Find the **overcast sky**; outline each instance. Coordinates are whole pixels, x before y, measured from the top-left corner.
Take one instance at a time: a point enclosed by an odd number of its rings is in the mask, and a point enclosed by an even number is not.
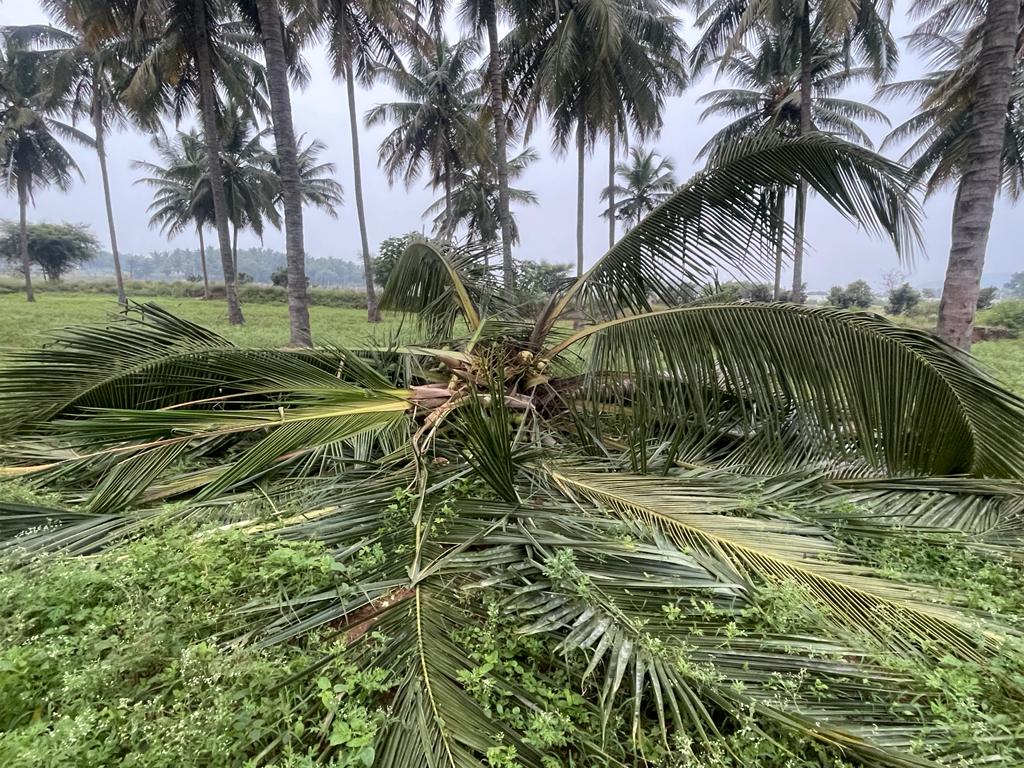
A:
[[[305,212],[305,241],[308,254],[355,261],[358,257],[359,240],[352,188],[351,148],[344,87],[333,80],[324,53],[316,49],[306,52],[313,78],[305,91],[292,94],[296,130],[324,141],[328,148],[325,159],[333,162],[346,193],[346,204],[336,220],[315,209]],[[563,263],[575,261],[575,152],[563,158],[552,151],[548,135],[540,130],[530,140],[541,156],[517,185],[536,191],[540,205],[516,209],[522,238],[516,257]],[[859,231],[816,199],[809,211],[808,232],[810,251],[805,273],[811,291],[861,278],[879,286],[883,274],[899,266],[890,245]],[[169,243],[147,225],[148,190],[134,184],[139,174],[130,167],[133,160],[154,159],[148,136],[125,130],[108,139],[108,161],[121,251],[139,253],[176,247],[197,247],[194,237],[182,236]],[[387,129],[363,129],[360,135],[368,229],[372,250],[385,237],[429,226],[421,214],[434,198],[433,192],[421,187],[390,186],[376,165],[378,145]],[[66,220],[90,225],[105,245],[107,239],[104,207],[96,157],[93,151],[76,146],[72,151],[86,179],[66,194],[46,190],[37,195],[31,220]],[[675,160],[680,182],[699,170],[693,157],[722,122],[698,123],[697,97],[716,86],[711,77],[697,83],[684,95],[670,100],[661,137],[650,145]],[[952,190],[931,198],[924,206],[925,257],[906,270],[916,285],[941,284],[948,252]],[[1024,269],[1024,217],[1004,200],[997,202],[985,273],[1001,282],[1004,274]],[[607,224],[601,217],[600,191],[607,182],[607,147],[599,145],[586,166],[586,258],[589,263],[602,254],[607,242]],[[0,24],[44,23],[47,19],[35,0],[0,0]],[[374,104],[393,100],[388,88],[376,87],[356,94],[360,118]],[[895,124],[910,116],[914,104],[886,102],[879,105]],[[922,71],[922,63],[905,51],[898,78],[911,78]],[[17,219],[16,199],[0,197],[0,218]],[[894,30],[898,36],[910,31],[910,23],[901,15],[906,4],[898,2]],[[263,245],[283,250],[284,234],[270,229]],[[871,100],[871,88],[850,89],[850,97]],[[258,237],[241,233],[240,247],[259,245]],[[870,131],[879,143],[887,130],[880,126]]]

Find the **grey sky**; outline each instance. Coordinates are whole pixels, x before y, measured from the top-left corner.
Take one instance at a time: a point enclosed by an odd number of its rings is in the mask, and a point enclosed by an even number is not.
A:
[[[326,160],[333,162],[346,193],[346,204],[335,221],[320,211],[308,210],[305,216],[305,240],[308,253],[357,261],[359,239],[352,191],[351,148],[343,86],[332,79],[325,55],[317,49],[306,52],[313,78],[306,90],[292,95],[296,129],[327,144]],[[575,261],[575,152],[564,158],[552,152],[547,132],[541,130],[530,140],[541,156],[518,184],[539,194],[540,205],[516,210],[523,238],[516,257],[564,263]],[[812,291],[863,277],[877,286],[883,274],[899,266],[890,246],[857,230],[821,202],[812,201],[808,225],[810,252],[805,274]],[[172,247],[195,248],[194,237],[182,236],[169,243],[147,226],[148,190],[132,184],[139,178],[130,161],[153,159],[148,136],[126,130],[108,139],[109,167],[121,250],[140,253]],[[376,149],[387,129],[379,128],[360,132],[368,226],[371,248],[388,236],[429,226],[420,216],[435,196],[420,185],[407,190],[402,184],[391,188],[376,166]],[[651,145],[676,160],[680,182],[699,169],[693,158],[721,122],[698,123],[697,97],[716,86],[709,76],[669,103],[662,137]],[[86,179],[66,195],[47,190],[37,195],[36,206],[29,216],[36,220],[67,220],[89,224],[105,244],[106,238],[105,214],[96,159],[93,151],[79,147],[71,149]],[[925,255],[909,271],[914,284],[940,283],[948,254],[952,191],[943,191],[924,204]],[[998,201],[986,264],[986,274],[995,278],[1024,268],[1024,218],[1005,200]],[[586,166],[586,251],[588,263],[601,255],[607,242],[607,225],[600,215],[599,191],[607,182],[607,146],[599,146]],[[35,0],[0,0],[0,24],[40,23],[47,20]],[[386,87],[376,87],[356,95],[360,116],[374,104],[392,99]],[[910,115],[913,104],[887,102],[880,105],[895,124]],[[922,70],[921,63],[905,51],[898,78],[913,77]],[[15,199],[0,197],[0,219],[18,217]],[[904,3],[897,3],[896,34],[905,34],[911,27],[903,15]],[[283,250],[284,234],[270,229],[263,244]],[[259,245],[258,238],[241,233],[240,246]],[[848,92],[854,98],[871,99],[869,87]],[[887,129],[880,127],[871,132],[879,142]]]

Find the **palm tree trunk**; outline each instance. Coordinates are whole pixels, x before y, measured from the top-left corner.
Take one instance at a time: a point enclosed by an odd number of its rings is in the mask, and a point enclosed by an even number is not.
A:
[[[239,272],[238,267],[238,254],[237,250],[238,232],[238,225],[232,221],[232,233],[231,254],[236,286],[237,284]]]
[[[813,66],[812,29],[809,3],[804,2],[801,18],[800,46],[801,50],[800,57],[800,135],[806,135],[812,131]],[[803,288],[803,267],[806,215],[808,188],[807,182],[802,178],[798,184],[795,208],[794,239],[793,280],[791,300],[797,303],[804,303],[805,299]]]
[[[507,137],[503,89],[503,71],[500,56],[497,17],[497,0],[485,0],[485,13],[489,48],[488,67],[488,76],[492,118],[494,122],[496,172],[498,184],[498,212],[502,235],[502,264],[506,291],[512,291],[514,279],[514,267],[512,257],[512,234],[508,180]]]
[[[616,133],[614,125],[610,130],[609,137],[608,187],[608,197],[609,237],[608,243],[610,248],[614,246],[616,235],[616,201],[614,189],[615,185],[616,153]]]
[[[301,181],[292,116],[288,78],[288,65],[284,46],[283,21],[278,0],[257,0],[257,6],[263,39],[276,149],[280,171],[286,242],[287,294],[290,325],[290,342],[292,346],[308,347],[312,345],[308,304],[305,264]]]
[[[27,225],[28,187],[27,181],[20,175],[18,181],[18,189],[20,220],[19,231],[21,259],[25,280],[27,302],[35,302],[35,298],[31,278],[31,262],[29,253]]]
[[[802,180],[797,184],[794,217],[794,254],[791,301],[802,305],[806,299],[804,292],[803,268],[804,238],[808,189],[806,182]]]
[[[106,209],[112,256],[113,260],[118,301],[122,305],[127,305],[127,301],[117,240],[107,166],[105,147],[105,130],[102,118],[102,113],[99,107],[98,97],[94,97],[93,116],[96,149],[99,162]]]
[[[577,145],[577,161],[578,165],[577,194],[576,248],[577,252],[577,277],[582,276],[584,267],[584,216],[585,194],[585,138],[582,120],[578,120],[576,141]]]
[[[445,199],[445,216],[443,228],[443,233],[446,240],[450,240],[452,237],[453,228],[451,224],[452,208],[452,190],[451,167],[450,161],[446,158],[444,162],[443,178]]]
[[[356,111],[354,78],[351,61],[345,61],[345,74],[353,158],[354,188],[361,243],[364,280],[367,299],[367,312],[368,322],[375,323],[380,322],[380,317],[374,284],[372,266],[365,220],[358,132],[358,119]]]
[[[202,225],[197,228],[199,237],[200,251],[201,267],[204,286],[204,300],[210,300],[210,295],[209,282],[207,265],[205,244]]]
[[[1013,69],[1013,61],[1019,26],[1020,0],[988,0],[981,51],[979,55],[977,83],[972,116],[972,140],[968,145],[965,169],[960,179],[952,217],[952,242],[939,311],[937,333],[945,341],[964,350],[971,348],[975,314],[996,196],[1000,186],[1002,153],[1005,140],[1007,112]]]
[[[193,8],[195,16],[196,62],[200,83],[200,106],[218,239],[223,270],[229,322],[233,325],[243,324],[244,320],[238,299],[229,228],[229,209],[220,161],[221,145],[217,122],[217,106],[209,38],[207,34],[206,0],[193,0]]]
[[[777,194],[775,216],[775,266],[773,292],[773,301],[779,301],[781,296],[781,280],[784,255],[785,213],[785,188],[779,187]]]

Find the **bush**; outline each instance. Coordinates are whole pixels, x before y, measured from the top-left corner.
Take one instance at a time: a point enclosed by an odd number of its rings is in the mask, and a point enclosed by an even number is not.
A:
[[[1024,300],[1003,300],[986,310],[978,316],[978,325],[1005,327],[1019,331],[1024,331]]]
[[[888,304],[886,308],[887,313],[894,315],[909,315],[915,308],[921,300],[921,294],[905,281],[903,284],[890,290],[888,297]]]
[[[773,300],[773,290],[771,285],[757,283],[735,282],[727,282],[719,285],[713,295],[719,300],[728,302],[744,300],[758,302],[769,302]]]
[[[976,305],[978,310],[983,310],[991,307],[998,294],[998,288],[994,287],[987,287],[980,290]]]
[[[865,309],[871,306],[874,300],[873,292],[869,285],[863,280],[857,280],[849,284],[845,289],[839,286],[832,286],[828,298],[828,303],[834,306],[846,309],[855,307]]]

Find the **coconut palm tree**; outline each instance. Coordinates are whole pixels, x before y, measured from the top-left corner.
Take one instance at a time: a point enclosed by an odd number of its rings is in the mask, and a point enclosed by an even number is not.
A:
[[[812,114],[816,41],[841,46],[844,51],[855,49],[870,68],[876,81],[881,82],[891,76],[897,64],[899,51],[888,25],[891,3],[873,0],[821,0],[802,2],[790,0],[742,0],[726,3],[709,0],[696,0],[691,4],[698,15],[697,23],[704,31],[691,53],[691,65],[695,74],[715,61],[727,61],[748,37],[760,38],[765,24],[775,29],[797,60],[799,92],[797,130],[802,135],[814,130]],[[803,284],[802,271],[807,203],[807,186],[802,184],[796,190],[795,210],[793,300],[803,302]]]
[[[139,120],[155,123],[161,115],[170,115],[177,123],[197,105],[203,129],[222,265],[230,324],[241,324],[244,320],[236,289],[235,269],[232,259],[231,221],[223,170],[218,164],[223,155],[218,122],[226,100],[249,111],[267,112],[264,69],[250,55],[263,47],[247,24],[234,18],[232,9],[225,4],[200,0],[126,0],[108,6],[111,29],[128,31],[142,54],[122,95],[122,100]]]
[[[245,349],[153,306],[119,324],[64,330],[55,344],[15,357],[0,380],[0,417],[21,473],[81,506],[61,509],[13,508],[0,529],[15,541],[3,552],[32,562],[40,551],[92,552],[136,531],[160,499],[177,498],[172,514],[230,520],[232,530],[323,542],[338,574],[337,588],[276,596],[246,607],[239,643],[299,642],[306,632],[330,632],[383,713],[362,752],[388,768],[493,764],[633,765],[671,757],[713,734],[759,734],[809,746],[814,762],[921,768],[944,755],[984,764],[994,748],[989,739],[966,742],[928,718],[936,701],[902,670],[991,661],[1013,635],[990,616],[962,613],[929,588],[873,571],[849,544],[851,533],[897,536],[912,528],[978,547],[1019,546],[1024,453],[1024,401],[1000,388],[969,359],[924,332],[895,326],[879,316],[784,304],[679,303],[719,270],[744,271],[774,256],[749,235],[762,217],[761,189],[804,181],[855,219],[903,244],[916,216],[903,169],[867,150],[819,133],[790,140],[770,135],[739,141],[632,230],[536,316],[493,297],[477,251],[413,242],[393,271],[381,304],[418,315],[425,345],[390,351]],[[494,636],[499,625],[530,644],[555,679],[524,678]],[[253,745],[252,753],[271,760],[301,738],[292,722],[318,722],[299,710],[281,723],[289,735]],[[794,611],[785,628],[760,622],[767,600],[782,593]],[[352,757],[323,727],[313,735],[318,761]],[[559,697],[571,697],[579,717],[556,717],[556,738],[538,736]],[[570,307],[582,307],[595,323],[572,333],[560,321]]]
[[[741,45],[721,62],[721,69],[733,82],[733,87],[711,91],[698,100],[708,105],[700,117],[702,121],[710,117],[728,117],[732,121],[719,130],[703,147],[698,156],[706,158],[736,138],[772,131],[785,136],[799,135],[801,118],[800,53],[791,43],[785,29],[762,24],[758,29],[760,36],[754,49]],[[875,79],[874,67],[857,65],[843,46],[819,33],[812,47],[812,81],[811,126],[816,130],[824,131],[871,148],[872,141],[860,123],[866,121],[888,124],[888,118],[880,111],[869,105],[841,97],[842,90],[852,83]],[[777,215],[775,234],[778,242],[773,296],[777,301],[781,295],[781,276],[784,247],[785,195],[774,189],[768,202]],[[794,255],[793,297],[800,299],[803,289],[804,202],[797,201],[798,216],[794,223],[795,243],[801,246]]]
[[[295,40],[289,40],[281,7],[278,0],[235,0],[241,12],[262,39],[275,142],[275,166],[280,184],[280,201],[283,207],[286,243],[287,292],[290,328],[290,344],[303,348],[312,345],[307,293],[303,223],[303,182],[301,176],[299,149],[293,125],[288,71],[293,70],[302,78],[303,70],[297,59]]]
[[[127,302],[120,259],[106,157],[106,136],[112,127],[125,124],[125,114],[119,100],[119,82],[125,71],[125,55],[129,46],[123,37],[94,41],[89,20],[80,18],[72,0],[56,0],[48,4],[52,12],[64,29],[42,25],[20,27],[18,33],[36,47],[46,51],[54,60],[47,65],[54,78],[50,85],[54,91],[52,98],[64,101],[73,122],[84,115],[92,125],[104,194],[109,236],[119,303],[123,305]]]
[[[133,166],[150,174],[136,181],[154,190],[154,201],[149,205],[150,226],[158,228],[167,238],[172,238],[194,226],[199,238],[201,267],[204,286],[204,299],[210,299],[210,292],[204,233],[205,228],[214,224],[215,218],[212,208],[212,196],[203,190],[208,167],[203,139],[194,129],[188,132],[178,132],[174,138],[154,137],[152,144],[162,163],[136,162]]]
[[[239,270],[237,248],[238,233],[248,228],[262,239],[266,223],[280,229],[281,217],[277,207],[282,198],[282,181],[275,165],[275,154],[268,151],[263,142],[271,132],[269,128],[260,129],[253,119],[240,107],[229,105],[222,113],[220,121],[221,166],[228,210],[228,216],[232,231],[231,250],[233,273],[236,277]],[[213,190],[207,171],[202,178],[201,194],[210,195],[212,205]]]
[[[366,125],[371,126],[394,124],[394,128],[383,140],[378,150],[380,161],[391,183],[400,175],[407,186],[417,179],[424,170],[428,171],[431,185],[445,190],[446,208],[451,208],[455,177],[467,167],[486,159],[478,157],[484,145],[480,116],[482,108],[479,76],[473,61],[479,50],[475,40],[467,39],[452,45],[443,36],[431,40],[425,51],[413,51],[407,68],[381,67],[378,75],[397,92],[402,101],[379,104],[366,113]]]
[[[510,64],[515,100],[522,103],[528,131],[542,110],[548,114],[556,148],[562,151],[575,141],[577,153],[577,275],[582,274],[584,255],[584,171],[586,154],[603,132],[610,136],[610,152],[614,152],[617,136],[624,139],[630,130],[642,138],[656,134],[660,127],[664,98],[684,79],[680,68],[685,49],[677,31],[678,23],[665,3],[628,0],[593,0],[584,3],[540,4],[549,13],[533,12],[510,34]]]
[[[958,186],[953,214],[953,237],[939,313],[938,334],[963,350],[971,347],[976,306],[995,197],[1000,188],[1013,199],[1019,196],[1024,180],[1024,106],[1021,95],[1024,84],[1024,15],[1019,2],[993,2],[986,5],[971,4],[952,17],[947,9],[929,2],[917,2],[914,7],[919,16],[934,10],[911,37],[911,46],[930,56],[939,68],[920,79],[893,84],[881,92],[891,96],[916,96],[922,100],[917,114],[891,132],[887,144],[915,137],[903,156],[917,179],[925,179],[928,194],[951,182]]]
[[[434,232],[444,239],[450,239],[460,227],[465,227],[465,238],[468,243],[496,244],[502,235],[497,175],[490,152],[484,152],[481,159],[475,164],[458,171],[452,179],[451,192],[447,191],[424,212],[424,216],[433,216]],[[538,157],[535,151],[528,148],[509,160],[507,168],[509,181],[515,182]],[[538,201],[537,195],[531,191],[509,186],[509,199],[520,205],[536,205]],[[507,233],[512,243],[516,244],[520,238],[516,219],[512,215]],[[484,146],[489,149],[489,140]]]
[[[660,157],[652,150],[646,150],[641,147],[633,147],[630,152],[630,164],[622,163],[617,165],[616,172],[622,182],[602,191],[601,200],[618,200],[615,206],[610,205],[601,215],[607,217],[615,216],[627,223],[627,228],[632,228],[662,203],[670,197],[677,187],[674,162],[669,158]]]
[[[320,156],[327,148],[323,142],[313,139],[303,146],[304,136],[300,135],[296,142],[298,149],[297,158],[300,198],[303,205],[310,205],[323,211],[333,218],[338,218],[338,210],[344,203],[343,186],[334,178],[336,170],[334,163],[321,161]],[[273,159],[272,168],[277,172],[276,158]]]
[[[336,77],[345,82],[348,107],[353,166],[353,186],[359,230],[367,303],[368,322],[378,322],[379,318],[366,223],[359,144],[359,123],[355,96],[356,78],[364,85],[370,85],[381,68],[402,69],[401,47],[418,38],[415,6],[406,0],[387,2],[383,0],[312,0],[299,6],[296,22],[305,34],[325,41]]]
[[[24,273],[26,297],[29,302],[35,301],[31,277],[31,262],[28,249],[27,210],[36,190],[52,185],[63,191],[69,189],[76,175],[81,176],[77,164],[62,144],[62,140],[72,140],[91,147],[95,143],[89,136],[55,117],[64,108],[62,103],[54,103],[50,87],[49,57],[28,47],[21,30],[3,26],[0,30],[0,178],[5,189],[18,197],[22,269]]]

